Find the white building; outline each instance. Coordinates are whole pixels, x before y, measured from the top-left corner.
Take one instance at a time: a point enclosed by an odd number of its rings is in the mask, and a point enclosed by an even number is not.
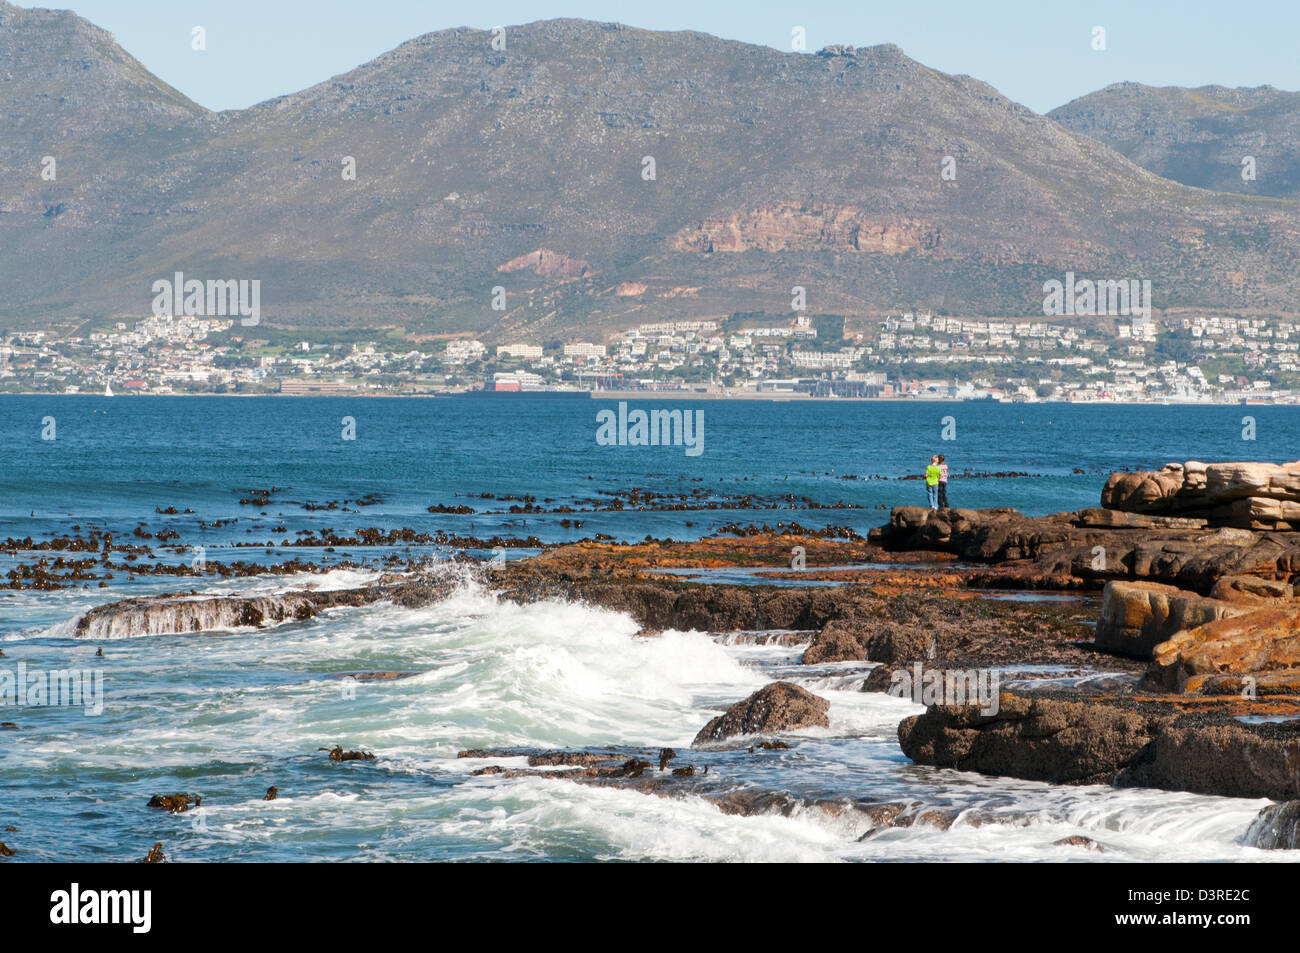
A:
[[[589,360],[606,357],[606,346],[583,342],[564,344],[562,354],[566,357],[581,357]]]
[[[481,359],[486,352],[486,347],[478,340],[454,340],[447,344],[444,356],[444,362],[450,364],[462,364]]]

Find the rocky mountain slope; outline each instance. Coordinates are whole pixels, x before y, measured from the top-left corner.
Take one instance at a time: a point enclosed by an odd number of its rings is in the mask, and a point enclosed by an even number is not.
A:
[[[962,313],[1041,314],[1043,281],[1069,271],[1101,278],[1150,278],[1157,304],[1289,309],[1300,287],[1300,213],[1295,203],[1206,193],[1160,178],[1110,149],[1006,99],[984,83],[927,69],[891,46],[796,55],[692,33],[660,33],[577,20],[545,21],[507,29],[505,50],[493,49],[489,33],[460,28],[427,34],[328,82],[238,112],[207,113],[151,76],[102,32],[72,15],[19,10],[0,1],[0,108],[5,129],[0,165],[0,323],[22,325],[149,313],[152,281],[182,270],[188,278],[261,279],[263,319],[274,325],[398,326],[414,334],[472,330],[490,338],[551,339],[644,321],[749,311],[789,312],[792,285],[805,286],[811,311],[853,314],[916,305]],[[58,157],[58,181],[39,178],[41,156]],[[506,288],[506,312],[491,309],[492,288]],[[941,180],[941,165],[950,155],[956,179]],[[346,158],[355,159],[355,182],[342,175]]]
[[[1154,87],[1128,82],[1109,86],[1051,111],[1048,115],[1069,129],[1101,141],[1148,170],[1169,179],[1197,187],[1235,193],[1300,199],[1300,93],[1283,91],[1267,86],[1250,89],[1207,86],[1198,88]],[[1253,178],[1242,178],[1244,158],[1254,158]]]
[[[71,300],[94,308],[89,293],[77,298],[68,291],[75,286],[91,287],[119,266],[118,246],[138,231],[133,220],[141,210],[127,199],[134,190],[165,188],[167,177],[160,160],[175,148],[186,124],[207,112],[156,77],[120,47],[111,34],[68,11],[19,8],[0,0],[0,217],[0,241],[5,251],[0,267],[0,310],[24,317],[23,326],[39,326],[47,312]],[[133,176],[140,181],[134,189],[124,186]]]

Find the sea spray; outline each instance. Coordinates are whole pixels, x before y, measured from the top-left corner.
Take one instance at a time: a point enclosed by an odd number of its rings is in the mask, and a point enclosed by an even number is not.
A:
[[[80,745],[70,749],[65,725],[23,718],[21,749],[0,745],[0,792],[51,834],[51,850],[104,838],[129,839],[130,815],[70,812],[67,799],[27,794],[35,775],[75,790],[93,782],[95,798],[132,798],[149,772],[185,772],[217,762],[275,766],[271,779],[204,770],[204,799],[220,805],[205,835],[186,839],[185,853],[192,860],[626,859],[707,860],[1064,860],[1081,851],[1054,842],[1078,834],[1101,842],[1112,860],[1287,860],[1288,851],[1257,851],[1240,839],[1265,801],[1092,785],[1064,787],[915,766],[901,756],[896,738],[898,720],[916,711],[908,701],[881,693],[825,690],[832,703],[832,731],[791,739],[793,750],[750,753],[746,746],[709,753],[709,782],[791,792],[791,813],[730,814],[717,803],[685,792],[666,796],[550,778],[470,775],[485,762],[455,757],[466,747],[619,747],[632,756],[651,746],[676,746],[683,761],[701,763],[684,743],[715,713],[773,679],[800,678],[796,646],[721,645],[702,632],[669,632],[647,639],[628,615],[559,599],[518,605],[491,592],[485,578],[457,587],[440,603],[414,608],[382,603],[326,614],[305,625],[205,639],[164,639],[106,660],[114,687],[111,718],[78,720]],[[875,832],[851,805],[863,800],[916,803],[916,823]],[[376,770],[322,770],[317,747],[338,742],[377,751]],[[384,670],[418,672],[413,678],[358,683],[354,700],[343,699],[335,673]],[[70,641],[46,651],[67,654],[69,668],[88,647]],[[272,781],[283,791],[278,802],[261,800]],[[919,820],[931,807],[946,824]]]

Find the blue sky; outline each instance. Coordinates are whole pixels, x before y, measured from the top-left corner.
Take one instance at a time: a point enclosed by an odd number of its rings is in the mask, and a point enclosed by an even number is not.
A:
[[[1300,90],[1300,4],[1292,0],[1076,2],[1072,0],[890,0],[772,2],[768,0],[643,0],[639,3],[562,2],[558,0],[485,0],[472,4],[419,0],[75,0],[73,10],[115,34],[119,43],[160,77],[209,109],[239,108],[314,84],[350,69],[422,33],[457,26],[487,28],[561,16],[618,21],[653,30],[691,29],[788,50],[793,27],[805,28],[809,52],[834,43],[862,46],[893,41],[923,64],[951,73],[967,73],[992,84],[1005,94],[1041,113],[1115,81],[1132,80],[1155,85],[1273,86]],[[191,50],[191,29],[201,24],[207,31],[207,51]],[[1106,29],[1106,50],[1093,51],[1092,38],[1096,25]],[[22,0],[21,6],[56,6]]]

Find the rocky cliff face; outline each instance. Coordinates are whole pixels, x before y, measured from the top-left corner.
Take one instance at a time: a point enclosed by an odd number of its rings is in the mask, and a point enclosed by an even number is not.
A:
[[[543,338],[649,320],[788,310],[792,285],[804,285],[813,311],[852,314],[897,308],[900,301],[972,313],[1041,315],[1043,282],[1069,271],[1105,277],[1151,278],[1157,304],[1291,307],[1300,295],[1300,215],[1290,205],[1196,192],[1145,171],[1107,147],[1013,103],[982,82],[929,70],[892,45],[801,56],[690,33],[661,33],[577,20],[545,21],[507,29],[505,50],[492,49],[489,33],[461,28],[427,34],[328,82],[240,111],[208,114],[151,76],[101,32],[75,16],[21,10],[0,2],[0,108],[5,116],[0,156],[0,318],[148,314],[152,281],[181,269],[188,277],[261,279],[264,321],[283,324],[391,322],[413,331],[473,330],[481,335]],[[60,162],[57,182],[39,178],[39,158],[52,152]],[[507,312],[491,310],[491,288],[507,288]],[[939,177],[946,156],[954,161],[955,181]],[[342,177],[344,157],[355,159],[355,181]]]
[[[749,251],[777,252],[823,248],[843,252],[872,252],[897,256],[908,252],[927,253],[939,250],[941,229],[933,223],[873,216],[862,208],[814,202],[804,207],[784,202],[736,214],[724,219],[703,220],[692,224],[675,234],[672,245],[676,250],[706,253],[735,253]]]

